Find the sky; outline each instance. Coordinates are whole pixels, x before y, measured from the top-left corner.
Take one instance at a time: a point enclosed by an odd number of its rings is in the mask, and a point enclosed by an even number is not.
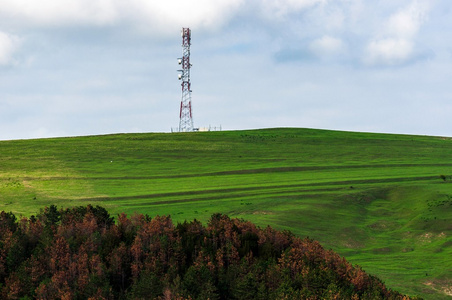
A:
[[[191,60],[191,77],[193,116],[195,127],[221,126],[223,130],[233,130],[278,127],[297,127],[355,131],[445,136],[452,137],[452,1],[444,0],[169,0],[162,1],[141,0],[0,0],[0,140],[73,136],[136,132],[169,132],[178,127],[181,87],[177,77],[177,58],[182,56],[180,29],[188,26],[192,31]]]

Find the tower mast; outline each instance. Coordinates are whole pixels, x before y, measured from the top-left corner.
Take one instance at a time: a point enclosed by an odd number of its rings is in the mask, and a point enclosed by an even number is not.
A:
[[[190,58],[191,32],[190,28],[182,28],[181,34],[182,38],[182,48],[183,56],[178,59],[178,64],[182,66],[182,69],[177,71],[181,72],[178,75],[179,80],[181,80],[182,94],[180,108],[180,113],[179,132],[189,132],[194,131],[191,101],[191,94],[190,71],[191,67]]]

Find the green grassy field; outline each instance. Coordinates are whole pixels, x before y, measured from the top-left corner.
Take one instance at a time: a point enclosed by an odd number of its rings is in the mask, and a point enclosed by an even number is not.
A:
[[[446,299],[452,292],[452,139],[439,137],[359,133],[306,129],[264,129],[266,130],[169,134],[125,134],[85,137],[8,141],[0,141],[0,209],[24,216],[35,214],[43,207],[52,204],[62,207],[91,204],[104,206],[114,215],[120,212],[169,215],[176,221],[197,219],[205,222],[212,213],[219,212],[252,221],[262,227],[269,225],[279,229],[288,229],[301,237],[308,236],[320,241],[326,248],[331,248],[370,273],[379,276],[389,287],[404,293],[423,296],[427,299]]]

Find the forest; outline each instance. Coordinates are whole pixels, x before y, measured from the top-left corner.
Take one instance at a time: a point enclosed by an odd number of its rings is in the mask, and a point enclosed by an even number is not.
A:
[[[7,299],[414,299],[387,288],[381,280],[365,272],[358,266],[354,266],[331,250],[324,249],[318,242],[308,238],[301,239],[288,231],[279,231],[270,227],[260,228],[250,222],[220,214],[213,214],[205,226],[197,220],[174,224],[169,216],[150,217],[142,214],[127,215],[123,213],[113,218],[104,207],[88,205],[62,209],[52,205],[41,210],[36,216],[18,218],[13,213],[2,211],[0,215],[0,299]]]

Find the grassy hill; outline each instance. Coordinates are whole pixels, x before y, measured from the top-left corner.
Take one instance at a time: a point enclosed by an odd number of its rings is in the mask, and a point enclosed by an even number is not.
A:
[[[446,299],[452,292],[452,139],[437,137],[341,132],[309,129],[266,129],[262,130],[179,134],[125,134],[85,137],[8,141],[0,141],[0,209],[28,216],[37,213],[40,208],[53,204],[62,207],[91,204],[105,206],[113,215],[123,211],[129,214],[137,212],[151,215],[171,215],[174,221],[198,219],[204,222],[214,213],[219,212],[251,221],[263,227],[269,225],[278,229],[288,229],[301,237],[308,236],[343,255],[352,263],[361,265],[366,271],[383,279],[387,286],[406,294],[423,296],[427,299]]]

